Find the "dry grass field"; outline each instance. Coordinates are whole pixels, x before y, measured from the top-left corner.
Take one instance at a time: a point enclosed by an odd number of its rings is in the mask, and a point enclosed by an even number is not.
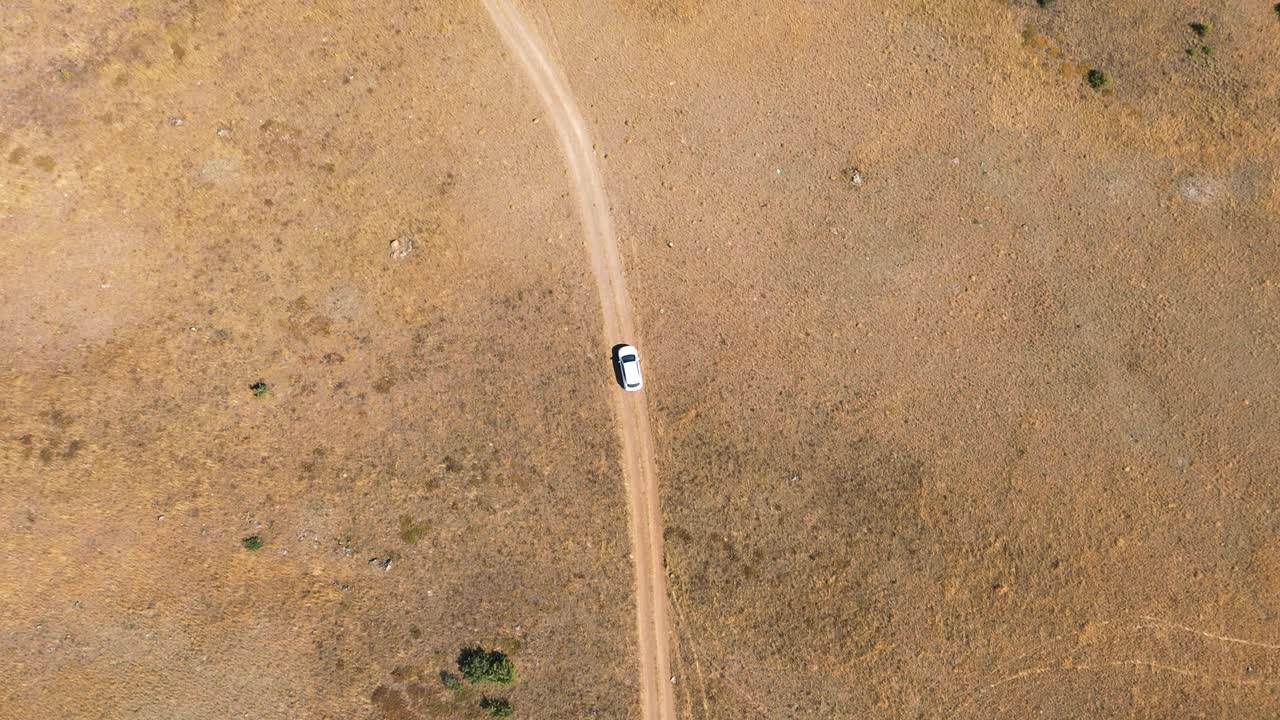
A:
[[[602,3],[520,2],[566,73],[596,139],[638,318],[665,516],[678,711],[685,718],[1259,718],[1280,715],[1280,70],[1280,15],[1273,2],[956,0],[845,3],[636,0]],[[481,695],[502,695],[522,718],[637,718],[633,573],[597,298],[562,157],[541,107],[477,2],[17,2],[0,7],[0,530],[0,719],[482,718]],[[447,688],[439,676],[471,644],[505,650],[518,668],[514,686]]]

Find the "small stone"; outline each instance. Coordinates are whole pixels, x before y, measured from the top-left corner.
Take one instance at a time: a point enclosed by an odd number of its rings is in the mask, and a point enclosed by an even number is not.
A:
[[[216,132],[217,137],[222,138],[226,138],[230,137],[231,133],[231,129],[227,127],[219,127]]]
[[[865,179],[859,168],[855,167],[847,167],[842,172],[842,176],[852,185],[856,187],[860,187],[864,184]]]
[[[183,118],[179,117],[173,117],[168,120],[170,124],[175,127],[179,127],[183,126],[185,122]]]
[[[394,240],[390,244],[390,253],[393,258],[398,259],[403,259],[413,252],[415,245],[413,237],[405,236]]]

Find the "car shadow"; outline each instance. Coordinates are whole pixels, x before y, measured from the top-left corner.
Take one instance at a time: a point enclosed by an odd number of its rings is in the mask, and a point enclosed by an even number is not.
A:
[[[620,343],[612,347],[611,354],[611,363],[616,382],[620,388],[625,389],[625,383],[622,374],[621,364],[619,360],[619,352],[621,348],[627,347],[627,343]]]

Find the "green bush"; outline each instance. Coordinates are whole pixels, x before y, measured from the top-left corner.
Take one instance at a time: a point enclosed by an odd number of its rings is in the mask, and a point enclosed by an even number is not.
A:
[[[262,548],[264,543],[260,536],[255,535],[243,538],[241,541],[242,546],[249,551],[256,551]]]
[[[255,397],[262,397],[268,393],[270,388],[264,381],[259,381],[250,385],[249,388]]]
[[[506,654],[497,650],[487,651],[478,646],[472,646],[463,649],[459,655],[457,661],[459,671],[472,683],[489,682],[506,685],[514,682],[515,676],[514,664]]]
[[[1205,21],[1203,22],[1194,22],[1189,25],[1190,29],[1199,37],[1206,37],[1212,33],[1214,29],[1214,26],[1212,22]]]
[[[1109,74],[1102,70],[1094,68],[1087,71],[1086,79],[1089,85],[1095,89],[1102,89],[1108,87],[1111,83],[1111,78]]]
[[[488,712],[489,715],[494,718],[511,718],[514,714],[514,710],[510,701],[504,698],[492,698],[485,696],[480,703],[480,707]]]

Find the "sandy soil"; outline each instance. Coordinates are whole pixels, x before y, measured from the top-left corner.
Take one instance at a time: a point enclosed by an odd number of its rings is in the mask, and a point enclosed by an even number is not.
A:
[[[644,352],[666,537],[677,714],[689,718],[1269,717],[1280,713],[1279,329],[1280,219],[1280,20],[1269,2],[995,1],[821,3],[642,1],[520,4],[573,88],[601,160]],[[470,642],[507,647],[520,672],[510,696],[520,717],[639,717],[633,564],[602,319],[573,189],[548,116],[477,1],[438,3],[15,3],[0,9],[0,324],[9,351],[0,370],[0,718],[433,718],[479,716],[477,691],[451,694],[435,676]],[[1111,73],[1103,91],[1083,82],[1089,67]],[[1207,20],[1215,29],[1200,39],[1187,24]]]

